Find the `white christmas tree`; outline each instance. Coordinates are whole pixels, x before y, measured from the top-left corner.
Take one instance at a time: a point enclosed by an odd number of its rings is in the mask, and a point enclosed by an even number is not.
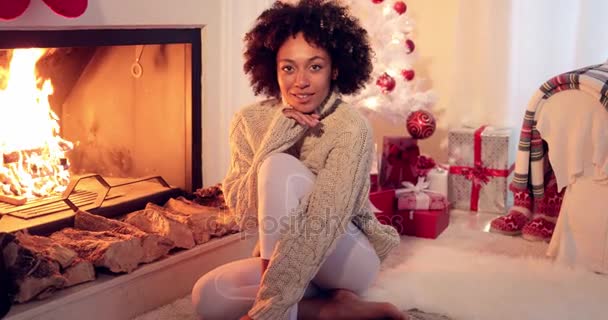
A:
[[[404,1],[382,0],[343,0],[343,3],[350,7],[351,13],[360,20],[363,27],[367,30],[371,46],[375,53],[373,60],[373,82],[356,95],[345,97],[353,105],[365,113],[375,113],[392,122],[402,124],[409,113],[418,110],[425,110],[430,112],[436,100],[435,96],[431,90],[425,87],[425,81],[416,75],[414,65],[418,57],[414,39],[414,24],[408,13],[407,5]]]

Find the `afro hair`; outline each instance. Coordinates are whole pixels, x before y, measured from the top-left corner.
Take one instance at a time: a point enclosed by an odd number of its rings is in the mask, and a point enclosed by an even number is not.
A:
[[[290,4],[278,1],[274,3],[272,7],[264,11],[257,19],[254,26],[245,36],[244,71],[249,75],[250,83],[256,95],[262,94],[271,97],[280,98],[280,92],[277,77],[276,57],[279,49],[289,36],[294,36],[301,32],[309,43],[326,50],[331,58],[332,68],[338,70],[338,77],[332,81],[332,85],[339,93],[347,95],[355,93],[364,87],[370,79],[373,67],[371,62],[372,50],[369,43],[367,32],[355,17],[351,16],[347,8],[334,1],[314,0],[301,0],[296,4]]]

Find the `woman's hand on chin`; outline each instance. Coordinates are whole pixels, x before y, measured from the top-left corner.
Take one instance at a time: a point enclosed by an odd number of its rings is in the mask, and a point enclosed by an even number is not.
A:
[[[301,112],[291,108],[284,108],[282,111],[285,116],[289,118],[293,119],[301,125],[311,127],[315,127],[319,122],[319,115],[315,113],[307,114]]]

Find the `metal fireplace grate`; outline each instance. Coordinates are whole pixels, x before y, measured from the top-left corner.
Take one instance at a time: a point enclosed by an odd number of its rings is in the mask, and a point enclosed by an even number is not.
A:
[[[124,195],[120,193],[109,193],[110,189],[118,187],[150,180],[155,180],[165,187],[170,188],[170,186],[161,176],[156,176],[144,178],[115,185],[111,185],[99,175],[93,174],[84,176],[76,180],[72,181],[63,195],[57,195],[39,199],[32,200],[25,204],[21,205],[15,205],[7,203],[0,203],[0,215],[6,214],[24,219],[30,219],[41,216],[68,210],[76,211],[81,207],[91,205],[96,208],[100,206],[104,201],[120,197]],[[93,192],[88,190],[76,188],[81,181],[90,178],[97,180],[99,184],[103,187],[99,192]]]
[[[6,203],[0,203],[0,214],[9,214],[16,217],[28,219],[71,209],[62,199],[62,195],[56,195],[44,198],[31,200],[27,204],[21,205],[14,205]],[[70,196],[70,200],[78,207],[85,206],[93,203],[97,196],[97,194],[93,192],[85,190],[74,190]]]

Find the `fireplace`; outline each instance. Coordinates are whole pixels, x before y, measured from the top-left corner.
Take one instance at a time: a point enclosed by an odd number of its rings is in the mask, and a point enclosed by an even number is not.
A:
[[[0,232],[11,232],[27,228],[30,232],[43,234],[70,225],[74,210],[80,209],[110,217],[140,209],[148,202],[163,202],[170,198],[202,187],[201,29],[197,28],[144,29],[46,30],[31,31],[23,30],[0,31],[0,93],[7,85],[6,70],[15,58],[31,51],[25,48],[42,48],[35,62],[37,92],[51,91],[41,80],[48,80],[53,92],[47,97],[50,110],[45,113],[56,120],[58,145],[63,153],[52,160],[55,169],[65,170],[66,174],[54,172],[67,180],[47,194],[37,191],[28,193],[14,186],[25,183],[14,181],[17,174],[3,182],[4,191],[0,191]],[[41,178],[41,165],[32,165],[31,155],[40,156],[40,147],[24,147],[16,152],[10,142],[0,141],[3,145],[3,164],[7,173],[17,166],[33,166],[36,174],[27,177]],[[14,123],[16,119],[5,118],[7,113],[0,113],[1,121],[12,124],[11,129],[2,139],[11,141],[14,137],[27,136],[41,126],[29,120],[35,117],[28,110],[20,123]],[[4,102],[0,109],[23,108],[20,102],[9,104]],[[33,76],[17,70],[12,76],[24,75]]]
[[[50,236],[75,227],[75,211],[80,210],[109,218],[140,212],[151,203],[162,205],[202,187],[202,103],[216,104],[213,98],[218,96],[215,82],[206,82],[205,94],[211,101],[202,100],[202,62],[206,61],[206,73],[215,73],[218,57],[202,57],[202,39],[209,39],[202,32],[202,27],[166,28],[147,27],[143,29],[15,30],[0,30],[0,69],[7,70],[16,57],[33,55],[35,71],[13,73],[33,77],[34,84],[18,92],[38,104],[48,101],[48,110],[43,110],[43,118],[57,124],[52,140],[61,152],[49,158],[56,174],[63,178],[62,168],[69,173],[68,179],[52,190],[57,192],[41,196],[41,185],[34,191],[13,192],[17,184],[4,181],[0,196],[0,233],[24,234],[17,231],[26,229],[31,236]],[[141,260],[133,271],[117,274],[95,265],[94,280],[89,279],[76,285],[62,284],[31,296],[36,298],[13,306],[6,319],[73,319],[84,312],[92,319],[127,319],[186,295],[200,275],[221,264],[248,256],[255,243],[256,237],[226,231],[222,234],[203,239],[193,238],[196,246],[186,249],[176,246],[157,259]],[[0,129],[1,172],[16,166],[32,166],[25,158],[40,155],[42,147],[34,144],[15,149],[6,139],[40,129],[29,121],[17,123],[17,118],[5,118],[7,105],[1,92],[9,88],[6,72],[0,72],[0,121],[11,124],[12,131]],[[42,165],[36,163],[33,176],[41,176]],[[205,142],[208,149],[217,139],[213,137]],[[28,110],[21,113],[21,118],[33,117]],[[67,268],[61,267],[61,276],[68,277]],[[206,108],[206,118],[220,119],[209,115],[210,108]],[[217,125],[212,121],[206,123],[207,128]],[[42,48],[39,52],[21,49]],[[137,232],[124,237],[138,237]],[[27,198],[28,192],[38,196]],[[78,266],[75,261],[69,268]]]

